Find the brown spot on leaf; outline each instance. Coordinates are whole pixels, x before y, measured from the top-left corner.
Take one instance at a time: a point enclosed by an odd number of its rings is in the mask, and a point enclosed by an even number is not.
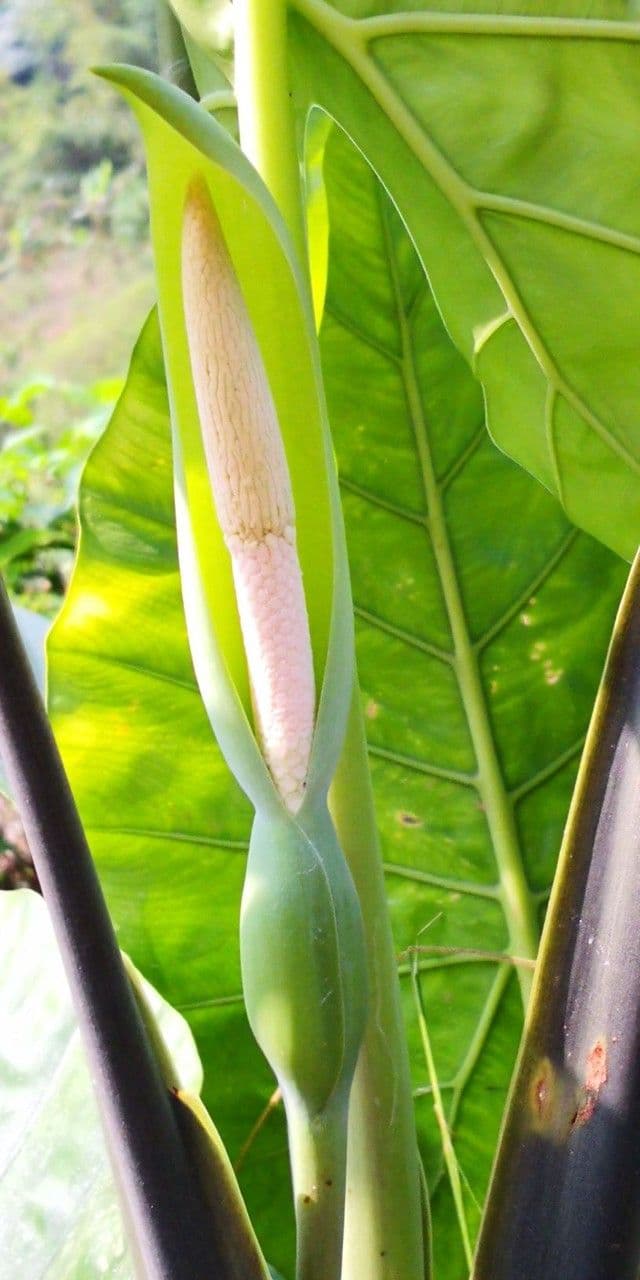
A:
[[[416,815],[407,811],[398,811],[396,815],[396,819],[399,824],[407,828],[419,828],[424,825],[422,820]]]
[[[369,699],[365,706],[365,716],[371,720],[376,719],[380,710],[379,704],[372,699]]]
[[[545,1057],[539,1061],[532,1078],[529,1090],[529,1099],[534,1118],[539,1126],[545,1128],[550,1118],[555,1092],[555,1075],[553,1066],[550,1060]]]
[[[590,1121],[594,1113],[596,1107],[597,1095],[584,1089],[581,1092],[581,1101],[571,1121],[571,1128],[574,1129],[582,1127]]]
[[[587,1068],[585,1078],[585,1089],[599,1093],[606,1082],[608,1077],[608,1067],[606,1045],[605,1039],[600,1036],[587,1056]]]
[[[587,1055],[584,1085],[580,1090],[578,1107],[572,1120],[571,1127],[576,1128],[582,1127],[590,1121],[596,1109],[600,1093],[608,1078],[608,1064],[606,1042],[603,1037],[599,1037]]]

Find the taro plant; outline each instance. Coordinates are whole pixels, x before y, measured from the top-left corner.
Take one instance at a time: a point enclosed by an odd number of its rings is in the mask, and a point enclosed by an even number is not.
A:
[[[73,508],[76,502],[81,470],[89,452],[104,427],[121,386],[112,381],[97,382],[86,388],[50,379],[41,379],[24,384],[10,397],[0,397],[0,565],[13,597],[50,614],[59,609],[72,559],[74,536]],[[67,424],[56,432],[44,424],[53,417]]]
[[[394,1280],[637,1276],[637,1029],[637,572],[630,578],[589,732],[533,990],[534,965],[565,820],[626,569],[639,537],[635,273],[640,243],[635,196],[639,25],[632,0],[501,5],[370,3],[366,0],[176,0],[160,13],[162,77],[130,66],[100,69],[135,112],[145,142],[159,305],[137,341],[123,393],[83,475],[79,505],[81,537],[71,589],[49,639],[49,714],[121,946],[160,995],[126,979],[93,882],[65,909],[75,864],[90,867],[80,825],[51,798],[66,791],[23,672],[1,690],[10,770],[32,826],[98,1083],[130,1239],[128,1246],[100,1148],[81,1073],[65,1086],[69,1008],[47,1021],[42,1053],[20,1074],[7,1056],[5,1089],[22,1101],[0,1126],[0,1204],[25,1203],[3,1246],[10,1274],[57,1275],[267,1277],[269,1267],[298,1280]],[[139,1077],[119,1083],[122,1068],[99,1010],[105,984],[121,997]],[[7,983],[5,1042],[30,1040]],[[42,731],[35,770],[19,727],[32,712]],[[104,973],[90,944],[94,909],[104,928]],[[176,1165],[179,1203],[155,1169]],[[45,1047],[62,1064],[45,1092]],[[136,1125],[136,1092],[158,1104]],[[66,1124],[50,1140],[51,1098]],[[531,1009],[518,1067],[513,1069],[525,1008]],[[55,848],[68,818],[67,860]],[[12,964],[23,948],[15,925]]]

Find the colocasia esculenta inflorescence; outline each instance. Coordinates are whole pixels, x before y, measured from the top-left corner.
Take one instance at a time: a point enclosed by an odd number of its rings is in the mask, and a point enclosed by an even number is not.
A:
[[[289,811],[297,812],[303,800],[314,726],[315,688],[308,619],[296,543],[294,506],[290,479],[275,407],[261,356],[220,224],[204,181],[196,178],[188,190],[184,216],[182,248],[183,299],[193,377],[206,455],[219,524],[231,556],[236,595],[249,673],[257,732],[271,775]]]

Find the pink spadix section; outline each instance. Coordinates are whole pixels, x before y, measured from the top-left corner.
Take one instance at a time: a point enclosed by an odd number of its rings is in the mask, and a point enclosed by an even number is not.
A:
[[[273,777],[288,808],[295,812],[302,802],[310,752],[314,706],[313,672],[302,642],[309,644],[306,608],[295,541],[269,532],[261,542],[238,542],[237,549],[232,549],[233,574],[251,681],[257,732]]]
[[[206,457],[219,523],[231,556],[238,607],[251,685],[257,735],[275,783],[288,808],[296,813],[303,800],[315,719],[315,690],[308,620],[295,534],[295,513],[289,474],[276,413],[262,359],[222,231],[204,180],[198,178],[189,188],[185,205],[182,248],[182,289],[191,365]]]

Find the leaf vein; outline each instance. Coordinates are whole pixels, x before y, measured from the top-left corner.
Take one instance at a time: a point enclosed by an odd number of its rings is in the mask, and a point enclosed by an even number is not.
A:
[[[375,613],[355,604],[354,609],[355,616],[374,628],[387,634],[410,647],[420,651],[447,665],[451,665],[454,660],[453,655],[447,651],[385,620]]]
[[[529,582],[526,587],[491,626],[474,642],[476,650],[480,652],[490,645],[521,611],[535,593],[539,591],[575,543],[579,535],[579,531],[575,528],[570,528],[565,535],[555,550],[535,576]]]
[[[370,490],[343,476],[340,476],[340,484],[341,488],[368,503],[392,514],[422,527],[426,527],[426,517],[394,503]]]
[[[508,963],[500,966],[489,993],[462,1063],[455,1077],[455,1086],[448,1116],[449,1126],[453,1129],[464,1093],[472,1078],[483,1051],[512,975],[512,971]]]
[[[486,429],[483,422],[464,449],[440,478],[438,482],[441,492],[444,493],[449,486],[464,469],[468,463],[475,454],[480,446],[486,439]]]
[[[564,507],[565,503],[564,489],[559,460],[556,435],[555,411],[557,400],[557,394],[551,384],[547,384],[545,399],[545,431],[549,455],[559,501]]]
[[[581,752],[585,741],[584,734],[546,765],[524,782],[512,790],[511,794],[513,803],[516,804],[525,797],[529,795],[550,780]]]
[[[190,693],[199,694],[197,683],[193,681],[184,680],[170,674],[136,663],[115,656],[106,652],[97,651],[92,649],[86,650],[75,646],[70,656],[74,659],[79,657],[86,661],[95,661],[110,666],[132,671],[133,673],[180,688]],[[69,658],[69,653],[65,648],[65,655]]]
[[[416,757],[401,753],[393,749],[387,748],[368,742],[368,752],[372,756],[425,775],[468,787],[477,788],[477,780],[475,775],[466,773],[424,762]]]
[[[424,883],[436,888],[449,892],[461,893],[467,895],[495,900],[499,899],[499,886],[489,885],[442,876],[416,868],[408,867],[384,860],[384,869],[386,873],[413,880],[418,883]]]
[[[548,16],[471,13],[457,14],[422,12],[403,12],[364,18],[354,24],[354,34],[370,43],[376,40],[392,37],[425,34],[443,35],[496,36],[547,39],[551,38],[636,43],[640,41],[640,23],[632,21]]]
[[[209,837],[203,835],[149,828],[86,824],[85,829],[87,833],[110,834],[162,840],[179,843],[185,843],[228,851],[246,853],[248,848],[248,842],[233,839]]]
[[[353,336],[356,340],[377,353],[393,364],[398,365],[400,358],[398,354],[356,324],[352,319],[347,317],[333,305],[325,304],[324,314],[328,316],[340,327]]]

